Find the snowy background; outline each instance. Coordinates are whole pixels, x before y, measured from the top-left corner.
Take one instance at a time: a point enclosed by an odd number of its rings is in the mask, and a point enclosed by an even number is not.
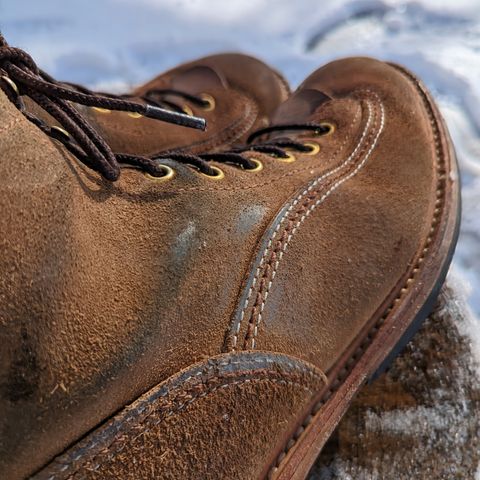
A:
[[[283,72],[294,88],[306,76],[321,65],[335,58],[356,54],[369,55],[402,63],[418,74],[434,93],[451,130],[461,166],[463,187],[463,220],[460,240],[451,274],[466,296],[471,309],[470,330],[480,358],[480,318],[480,0],[423,0],[419,1],[383,0],[341,0],[326,2],[315,0],[183,0],[0,0],[0,27],[9,42],[30,52],[39,65],[58,79],[82,83],[93,88],[122,91],[144,81],[170,67],[198,56],[228,50],[254,54]]]
[[[476,359],[480,361],[480,0],[421,0],[417,1],[383,0],[255,0],[36,0],[0,0],[0,28],[11,45],[18,46],[30,52],[39,65],[58,79],[72,81],[103,90],[124,91],[181,62],[219,51],[240,51],[258,56],[284,73],[294,88],[306,76],[321,65],[335,58],[356,54],[368,55],[402,63],[419,75],[434,94],[448,123],[457,151],[461,167],[463,190],[463,220],[460,240],[448,280],[463,311],[463,321],[455,322],[460,331],[470,338]]]

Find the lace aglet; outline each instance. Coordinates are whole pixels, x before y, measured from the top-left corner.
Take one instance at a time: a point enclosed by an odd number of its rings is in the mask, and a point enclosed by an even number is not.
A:
[[[145,109],[144,116],[155,119],[183,126],[202,130],[206,130],[206,120],[203,118],[189,115],[160,108],[155,106],[149,105],[145,105]]]

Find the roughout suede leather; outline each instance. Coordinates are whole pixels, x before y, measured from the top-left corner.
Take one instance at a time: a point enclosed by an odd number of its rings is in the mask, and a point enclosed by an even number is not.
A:
[[[330,368],[398,282],[425,239],[435,202],[434,143],[428,114],[412,81],[389,64],[362,58],[334,62],[314,73],[278,111],[275,122],[328,121],[336,127],[332,134],[318,137],[312,132],[293,133],[292,138],[318,142],[322,150],[316,155],[295,153],[296,161],[288,164],[266,154],[248,153],[265,164],[259,173],[217,163],[226,172],[223,180],[208,179],[188,166],[165,160],[177,173],[171,181],[157,183],[135,170],[126,170],[114,185],[93,174],[25,119],[0,91],[0,231],[0,343],[0,477],[16,479],[33,473],[94,428],[153,387],[195,364],[224,353],[232,359],[246,348],[287,354],[321,372]],[[138,478],[148,478],[146,458],[156,455],[155,445],[171,442],[176,455],[166,455],[159,478],[194,476],[204,458],[214,458],[212,478],[255,478],[266,472],[262,461],[271,458],[308,399],[286,385],[256,382],[231,388],[191,405],[168,420],[164,431],[173,437],[162,437],[162,429],[133,443],[130,451],[139,457],[102,457],[97,478],[131,472],[127,459],[142,464]],[[231,442],[219,453],[223,412],[231,412],[234,404],[243,414],[229,418],[234,433],[243,426],[242,436],[232,433]],[[268,422],[244,422],[246,411],[267,411],[272,408]],[[178,428],[192,433],[191,441],[202,453],[192,458]],[[89,464],[78,465],[78,479],[90,476]],[[244,468],[247,457],[255,457],[252,469]],[[285,417],[286,405],[292,405],[292,418]]]
[[[256,276],[265,282],[258,281],[251,292],[239,336],[245,338],[248,321],[258,324],[258,333],[255,337],[256,348],[293,354],[328,370],[346,344],[353,340],[389,294],[410,263],[415,253],[421,248],[431,226],[426,219],[431,218],[435,208],[437,177],[433,160],[436,146],[427,113],[413,84],[392,67],[362,59],[336,62],[312,74],[299,89],[318,89],[335,99],[355,91],[372,101],[371,134],[367,133],[365,147],[360,144],[358,159],[317,185],[289,213],[274,239],[289,245],[277,268],[273,267],[278,259],[267,254],[262,269]],[[301,220],[303,213],[332,189],[340,177],[358,165],[362,166],[352,179],[328,196],[305,221]],[[266,293],[268,297],[259,322],[258,314]],[[289,226],[299,227],[289,241],[284,237],[293,232]],[[272,286],[268,288],[273,270],[276,274]],[[338,156],[338,163],[346,161],[346,154]],[[244,347],[251,347],[253,338],[249,338]],[[375,147],[369,156],[367,150]],[[305,258],[316,259],[306,263]]]
[[[325,376],[316,368],[290,357],[259,352],[241,352],[234,355],[222,355],[196,365],[160,384],[112,419],[99,431],[91,434],[37,476],[35,480],[45,480],[60,471],[63,478],[115,479],[120,478],[220,478],[238,478],[238,465],[242,465],[242,478],[255,478],[270,460],[270,449],[265,448],[286,430],[294,428],[296,417],[302,414],[316,393],[325,383]],[[254,429],[257,435],[245,435]],[[218,419],[213,429],[211,419]],[[81,454],[80,462],[74,460]],[[147,455],[154,450],[156,455]]]

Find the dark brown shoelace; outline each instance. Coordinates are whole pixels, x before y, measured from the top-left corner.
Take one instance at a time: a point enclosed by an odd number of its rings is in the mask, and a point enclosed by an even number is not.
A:
[[[49,136],[63,143],[67,149],[88,167],[98,172],[105,178],[112,181],[118,179],[122,165],[138,168],[153,176],[160,177],[166,174],[159,161],[167,159],[190,165],[206,175],[216,176],[216,171],[207,162],[214,161],[233,164],[245,169],[253,169],[257,164],[242,154],[247,151],[255,151],[281,158],[288,158],[287,148],[308,153],[309,147],[302,143],[288,138],[278,138],[261,142],[251,143],[258,138],[277,131],[290,131],[309,130],[321,135],[329,132],[325,125],[309,123],[271,126],[254,132],[249,138],[245,146],[220,153],[207,153],[196,155],[178,152],[163,153],[150,157],[119,153],[114,153],[102,137],[70,102],[88,106],[137,113],[147,117],[188,127],[204,129],[206,125],[205,120],[191,115],[185,114],[181,106],[164,97],[169,96],[177,96],[199,106],[205,106],[205,100],[200,97],[172,89],[153,89],[140,98],[147,103],[139,103],[130,95],[115,95],[93,92],[79,85],[58,82],[49,75],[39,69],[31,57],[21,49],[10,47],[0,33],[0,86],[7,96],[28,119]],[[27,111],[22,96],[28,96],[60,123],[62,128],[47,125],[43,120]]]
[[[102,174],[107,180],[116,180],[119,176],[121,162],[147,169],[153,173],[157,171],[147,158],[131,155],[114,154],[106,142],[70,102],[88,106],[137,113],[146,117],[192,128],[205,129],[206,120],[177,111],[164,109],[157,105],[139,103],[125,98],[111,95],[103,96],[84,89],[80,90],[61,84],[39,69],[31,57],[21,49],[10,47],[4,38],[0,33],[0,63],[1,81],[0,85],[9,98],[26,117],[40,128],[48,135],[59,140],[86,165]],[[21,96],[27,95],[61,124],[63,128],[51,127],[27,110]]]
[[[311,147],[306,144],[287,137],[277,138],[256,143],[251,143],[258,138],[274,132],[312,131],[319,136],[324,135],[330,132],[330,127],[324,124],[310,123],[304,123],[300,124],[279,124],[260,129],[251,134],[245,145],[228,151],[217,153],[208,153],[197,155],[188,155],[189,163],[193,165],[205,174],[215,176],[215,171],[208,165],[207,161],[214,161],[233,164],[245,169],[253,169],[257,166],[255,162],[243,155],[246,151],[251,151],[268,154],[268,155],[279,158],[288,158],[289,155],[286,149],[291,149],[305,153],[310,152]],[[169,155],[155,157],[157,158],[174,158],[171,154]],[[181,157],[188,157],[184,153]]]
[[[209,106],[209,102],[202,97],[190,94],[189,93],[174,89],[151,89],[141,96],[133,96],[129,94],[115,95],[104,92],[94,92],[79,84],[68,82],[63,82],[63,85],[67,85],[80,92],[90,95],[98,95],[109,98],[130,99],[140,99],[146,102],[147,104],[159,107],[185,114],[184,106],[178,104],[165,98],[167,96],[176,96],[195,105],[204,108]],[[42,75],[52,83],[58,83],[54,78],[42,71]]]

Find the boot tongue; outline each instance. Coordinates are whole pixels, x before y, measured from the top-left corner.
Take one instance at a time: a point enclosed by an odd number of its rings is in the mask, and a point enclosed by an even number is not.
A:
[[[311,115],[319,106],[330,99],[330,97],[318,90],[312,89],[300,89],[287,100],[278,107],[272,119],[271,125],[291,123],[301,123],[308,122]]]
[[[171,88],[191,94],[197,94],[203,92],[208,93],[209,90],[228,87],[228,83],[224,77],[218,72],[207,66],[196,66],[176,74],[171,80]]]

